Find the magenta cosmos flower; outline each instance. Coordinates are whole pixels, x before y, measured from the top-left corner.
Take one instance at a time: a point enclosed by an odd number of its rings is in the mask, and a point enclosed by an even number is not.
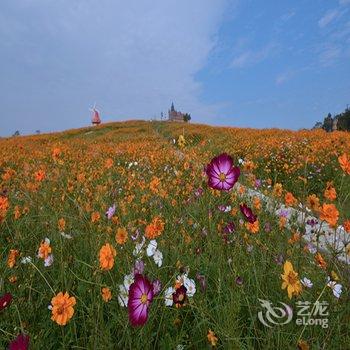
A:
[[[9,345],[9,350],[27,350],[29,347],[29,336],[24,334],[19,334]]]
[[[241,205],[240,206],[240,210],[242,214],[243,214],[245,218],[249,223],[253,223],[257,220],[257,216],[253,214],[252,210],[245,204]]]
[[[4,295],[0,296],[0,311],[1,311],[10,305],[10,304],[12,300],[12,295],[9,293],[5,293]]]
[[[129,291],[128,307],[129,319],[132,326],[139,326],[143,325],[147,322],[148,314],[148,310],[149,306],[153,299],[154,294],[152,285],[148,279],[144,276],[138,273],[135,277],[134,283],[131,284]]]
[[[233,161],[231,157],[225,153],[213,158],[206,168],[206,173],[208,177],[208,186],[214,189],[227,191],[231,189],[237,181],[240,175],[240,169],[233,165]]]

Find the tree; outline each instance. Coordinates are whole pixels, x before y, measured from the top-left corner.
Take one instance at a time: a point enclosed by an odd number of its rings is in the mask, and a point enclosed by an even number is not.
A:
[[[183,120],[186,122],[189,122],[191,119],[191,115],[189,113],[185,113],[183,116]]]
[[[16,130],[13,135],[14,136],[19,136],[20,134],[19,130]]]
[[[337,120],[338,118],[338,122],[337,124],[338,130],[345,131],[350,131],[350,110],[348,107],[344,112],[336,116]]]
[[[324,120],[323,125],[323,129],[328,132],[331,132],[332,131],[333,119],[330,113],[329,112],[327,116]]]

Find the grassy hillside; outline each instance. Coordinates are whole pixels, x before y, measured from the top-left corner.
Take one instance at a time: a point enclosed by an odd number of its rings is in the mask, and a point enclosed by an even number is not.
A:
[[[350,311],[349,294],[350,278],[348,268],[336,259],[337,252],[318,252],[317,239],[322,232],[315,233],[315,246],[307,245],[302,238],[305,228],[282,216],[271,216],[259,198],[248,198],[244,188],[255,188],[280,202],[296,207],[307,206],[315,216],[327,221],[332,219],[350,229],[349,212],[350,175],[339,164],[338,157],[350,153],[350,135],[342,132],[265,130],[213,127],[204,125],[160,122],[130,121],[43,135],[0,139],[0,295],[12,294],[12,302],[0,309],[0,347],[5,348],[20,332],[29,335],[31,349],[201,349],[213,347],[225,349],[294,349],[298,346],[303,349],[346,349],[350,340],[348,329]],[[156,285],[153,299],[148,303],[149,317],[143,326],[133,327],[128,318],[128,309],[124,305],[135,270]],[[204,168],[212,158],[224,152],[232,156],[235,165],[240,167],[239,182],[246,187],[235,187],[228,192],[210,189]],[[328,319],[328,327],[297,324],[298,302],[310,302],[312,306],[318,301],[327,302],[328,316],[313,315],[309,318]],[[269,328],[259,320],[259,312],[264,310],[259,299],[269,300],[274,306],[289,305],[290,309],[281,309]],[[252,224],[239,211],[242,203],[251,207],[257,218]],[[176,303],[169,288],[178,293],[181,285],[186,286],[185,304]],[[282,289],[282,273],[287,277],[290,266],[289,261],[297,274],[289,274],[289,288]],[[311,289],[299,282],[305,276],[313,282]],[[59,292],[68,292],[71,299],[64,300]],[[282,324],[290,313],[294,314],[290,322]],[[337,284],[342,286],[341,295],[336,296]],[[294,289],[290,299],[287,289]],[[328,275],[333,282],[327,286]]]

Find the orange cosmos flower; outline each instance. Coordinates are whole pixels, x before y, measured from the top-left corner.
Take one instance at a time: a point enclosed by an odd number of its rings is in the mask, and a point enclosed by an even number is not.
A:
[[[52,151],[52,158],[55,160],[57,160],[59,157],[61,153],[61,150],[58,148],[54,148]]]
[[[94,223],[99,221],[100,220],[100,216],[99,212],[93,212],[91,215],[91,222]]]
[[[73,308],[76,303],[76,301],[75,297],[70,297],[68,293],[64,293],[64,294],[61,292],[54,297],[53,297],[51,301],[52,309],[52,314],[51,319],[57,323],[59,325],[63,326],[67,324],[68,322],[72,317],[74,313],[74,308]]]
[[[259,232],[259,222],[257,219],[254,223],[250,223],[248,222],[245,224],[247,229],[252,233],[256,234],[257,233]]]
[[[278,183],[277,182],[274,186],[273,190],[273,194],[278,197],[281,197],[283,189],[282,184]]]
[[[145,233],[145,237],[149,239],[153,239],[159,236],[160,236],[164,229],[164,223],[161,218],[157,217],[155,217],[150,224],[146,226]]]
[[[342,169],[346,174],[350,175],[350,163],[346,154],[344,153],[343,155],[338,157],[338,161]]]
[[[255,209],[260,210],[261,208],[261,202],[259,198],[260,197],[255,196],[253,199],[253,205]]]
[[[7,210],[9,207],[8,198],[4,196],[0,196],[0,210],[3,211],[7,211]]]
[[[14,249],[11,249],[9,253],[8,260],[7,259],[7,264],[9,268],[13,268],[16,262],[17,255],[18,257],[19,255],[19,251]]]
[[[350,233],[350,219],[349,219],[345,221],[343,225],[344,228],[347,233]]]
[[[45,260],[51,253],[52,251],[52,249],[48,240],[45,240],[41,242],[38,252],[38,257]]]
[[[327,264],[321,254],[318,252],[315,256],[315,260],[318,266],[322,268],[322,269],[326,269],[327,265]]]
[[[114,258],[116,255],[116,251],[113,246],[112,246],[108,243],[101,247],[99,254],[100,268],[103,270],[109,270],[113,268],[114,264]]]
[[[36,181],[40,182],[44,180],[46,175],[44,170],[41,170],[37,171],[34,175]]]
[[[128,238],[128,234],[125,228],[118,228],[117,231],[115,238],[116,242],[121,245],[125,244]]]
[[[301,237],[300,233],[296,232],[294,232],[292,236],[288,241],[289,244],[293,244],[299,241],[300,241]]]
[[[211,345],[211,346],[215,347],[218,341],[218,339],[213,331],[209,329],[208,332],[207,337],[208,341]]]
[[[321,209],[320,219],[326,221],[329,225],[334,226],[336,225],[339,217],[339,212],[335,206],[334,204],[323,204],[322,208]]]
[[[297,204],[297,200],[296,199],[291,192],[287,192],[285,196],[285,204],[288,206],[292,206]]]
[[[113,159],[109,158],[105,161],[105,168],[110,169],[113,165],[114,161],[113,163]]]
[[[153,177],[153,179],[151,181],[149,186],[151,191],[154,193],[157,193],[158,192],[158,188],[160,184],[160,182],[159,178],[155,177]]]
[[[19,219],[22,214],[19,206],[17,204],[14,209],[14,216],[15,220]]]
[[[102,298],[105,302],[109,302],[112,298],[112,295],[110,289],[108,287],[104,287],[103,289],[102,287],[101,294]]]
[[[326,189],[324,192],[324,197],[327,199],[332,201],[336,199],[337,195],[335,188],[333,187],[333,183],[331,182],[327,182]]]
[[[63,232],[65,229],[66,223],[64,219],[62,218],[58,220],[58,228],[60,232]]]
[[[320,209],[320,205],[319,198],[314,194],[307,196],[307,206],[312,210],[316,212],[318,212]]]

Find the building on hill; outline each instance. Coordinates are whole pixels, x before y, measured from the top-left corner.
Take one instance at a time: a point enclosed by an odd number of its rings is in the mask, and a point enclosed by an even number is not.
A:
[[[174,107],[174,105],[172,102],[171,108],[172,109],[168,110],[168,119],[169,121],[184,122],[184,116],[185,114],[179,111],[176,111]]]

